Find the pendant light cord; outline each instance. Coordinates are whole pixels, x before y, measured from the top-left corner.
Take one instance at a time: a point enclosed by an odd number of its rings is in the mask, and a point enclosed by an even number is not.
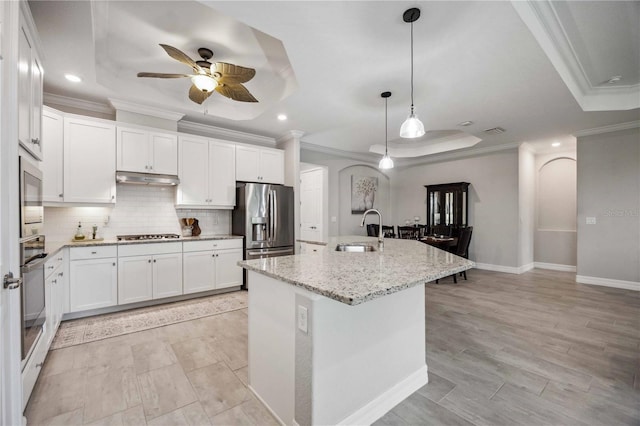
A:
[[[388,156],[388,117],[387,119],[388,109],[387,104],[388,98],[385,98],[385,156]]]
[[[413,89],[414,71],[414,67],[413,46],[413,20],[410,25],[411,25],[411,112],[413,115],[414,107],[414,93]]]

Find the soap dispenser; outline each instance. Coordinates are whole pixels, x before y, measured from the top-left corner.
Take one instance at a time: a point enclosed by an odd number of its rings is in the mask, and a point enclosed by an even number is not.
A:
[[[79,222],[78,225],[76,233],[74,237],[75,240],[84,240],[85,238],[84,234],[83,234],[81,222]]]

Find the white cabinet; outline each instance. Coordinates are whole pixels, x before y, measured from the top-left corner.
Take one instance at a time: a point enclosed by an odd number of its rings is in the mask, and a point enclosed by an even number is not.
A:
[[[183,259],[184,293],[187,294],[242,285],[243,281],[242,267],[237,266],[237,262],[242,260],[242,239],[232,239],[230,240],[218,240],[185,242],[183,246]]]
[[[42,146],[41,139],[43,88],[43,71],[35,44],[35,28],[28,24],[31,20],[28,11],[21,10],[18,47],[18,142],[37,159],[42,160]]]
[[[177,242],[159,243],[127,245],[119,246],[118,253],[118,304],[124,304],[180,295],[182,294],[182,243]]]
[[[117,170],[146,173],[176,175],[178,166],[177,157],[177,136],[174,134],[117,126]]]
[[[63,153],[64,187],[64,202],[81,203],[115,203],[116,184],[115,180],[116,158],[116,150],[115,125],[105,120],[80,119],[73,117],[65,117],[63,135],[64,142]]]
[[[284,151],[275,149],[255,147],[243,145],[236,145],[236,181],[243,181],[265,183],[284,184]]]
[[[65,299],[67,295],[67,289],[68,285],[66,269],[66,249],[62,249],[46,262],[44,267],[45,281],[46,331],[47,346],[50,345],[60,324],[65,308]]]
[[[64,202],[63,171],[63,115],[50,108],[43,108],[43,127],[42,131],[43,145],[43,160],[41,167],[43,174],[43,202],[47,203]]]
[[[107,246],[70,248],[69,276],[70,312],[75,312],[112,306],[118,304],[117,246]]]
[[[236,153],[234,144],[218,140],[181,135],[179,141],[179,172],[180,184],[178,188],[177,199],[178,206],[196,206],[202,208],[231,209],[235,206],[235,175]]]

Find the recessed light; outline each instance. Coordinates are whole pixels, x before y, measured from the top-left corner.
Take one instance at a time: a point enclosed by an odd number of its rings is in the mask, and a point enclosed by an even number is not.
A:
[[[464,121],[457,124],[460,126],[468,126],[474,123],[472,122],[474,121]]]
[[[279,114],[277,117],[278,120],[283,121],[287,120],[287,116],[284,114]]]
[[[558,147],[562,144],[559,142],[555,142],[550,145],[553,147]]]
[[[71,82],[78,83],[82,81],[83,80],[79,77],[75,75],[71,74],[65,74],[65,78],[69,81]]]

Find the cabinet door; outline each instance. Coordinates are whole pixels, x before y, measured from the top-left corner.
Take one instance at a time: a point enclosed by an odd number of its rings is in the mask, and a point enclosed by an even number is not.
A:
[[[149,132],[142,130],[119,127],[117,129],[117,170],[135,172],[149,172],[151,166],[150,155]]]
[[[260,153],[258,148],[255,148],[237,145],[236,148],[236,180],[240,181],[259,182],[259,169]]]
[[[182,254],[180,253],[170,253],[172,254],[153,255],[153,299],[175,296],[183,294]]]
[[[236,190],[235,185],[236,173],[235,166],[236,162],[235,151],[235,145],[227,143],[214,141],[209,141],[209,194],[210,204],[217,206],[226,206],[231,207],[235,206],[235,196]]]
[[[179,172],[180,184],[178,188],[178,204],[187,205],[206,205],[208,198],[208,169],[209,171],[208,142],[206,139],[193,138],[185,138],[181,137],[179,143]]]
[[[268,150],[260,150],[260,172],[259,181],[265,183],[284,184],[284,151]]]
[[[118,291],[117,280],[117,262],[116,258],[105,258],[101,259],[97,259],[70,261],[70,312],[75,312],[117,305],[118,301],[117,295]]]
[[[177,175],[178,173],[178,150],[177,135],[158,133],[150,133],[151,155],[152,156],[150,166],[151,166],[150,173]]]
[[[31,142],[30,138],[31,126],[31,77],[30,73],[31,59],[31,43],[22,25],[19,32],[18,49],[18,141],[25,147],[30,148]]]
[[[54,294],[55,293],[54,289],[57,276],[56,274],[52,274],[47,278],[45,280],[45,309],[46,315],[44,331],[43,337],[46,341],[48,347],[55,334],[55,330],[54,329],[55,325],[55,321]]]
[[[118,304],[124,304],[138,302],[152,299],[153,291],[152,256],[133,256],[131,257],[123,257],[118,259]]]
[[[31,115],[30,119],[31,123],[31,149],[36,158],[40,160],[42,159],[42,137],[41,133],[42,127],[43,84],[43,74],[41,65],[34,49],[32,49],[31,62],[31,100],[30,105],[31,111]]]
[[[215,288],[217,289],[237,286],[241,286],[243,283],[243,269],[236,264],[242,260],[242,249],[233,249],[231,250],[224,250],[216,252],[216,283]]]
[[[43,160],[41,167],[43,174],[43,202],[63,202],[63,116],[48,110],[43,110],[43,127],[42,131],[43,135]]]
[[[64,202],[115,203],[116,138],[114,125],[103,122],[70,118],[64,118]]]
[[[184,294],[187,294],[215,289],[215,254],[211,251],[203,251],[201,252],[195,252],[183,253],[183,276]]]

